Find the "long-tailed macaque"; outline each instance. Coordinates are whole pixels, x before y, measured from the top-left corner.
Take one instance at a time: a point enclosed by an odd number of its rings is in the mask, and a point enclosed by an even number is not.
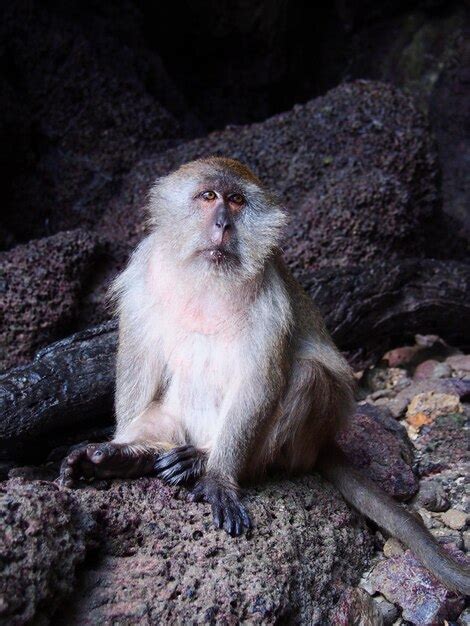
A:
[[[285,267],[278,247],[286,216],[277,199],[245,165],[227,158],[206,158],[189,163],[154,183],[149,202],[151,233],[141,243],[113,287],[119,310],[119,340],[116,393],[116,432],[112,442],[85,446],[72,452],[62,464],[60,482],[69,487],[80,477],[134,477],[151,473],[172,484],[190,483],[192,500],[210,502],[215,525],[233,535],[240,534],[252,524],[239,495],[239,484],[259,477],[273,467],[293,473],[308,472],[317,465],[353,506],[413,549],[425,565],[451,588],[469,592],[470,574],[450,558],[417,519],[349,465],[331,443],[347,417],[353,414],[353,378],[350,368],[333,343],[318,311]]]

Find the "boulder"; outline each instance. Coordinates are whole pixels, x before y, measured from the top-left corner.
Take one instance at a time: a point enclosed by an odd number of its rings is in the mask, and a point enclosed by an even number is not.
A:
[[[73,324],[78,318],[84,289],[103,257],[102,247],[97,236],[81,229],[66,231],[50,237],[32,241],[0,254],[2,269],[1,289],[3,302],[3,314],[0,319],[0,342],[2,349],[0,356],[0,370],[26,362],[42,346],[62,336],[69,334]]]
[[[235,623],[272,624],[282,622],[321,623],[336,603],[342,591],[356,582],[371,553],[371,538],[364,525],[328,484],[314,476],[293,480],[280,480],[247,490],[246,501],[255,524],[250,535],[234,539],[212,528],[210,506],[187,503],[184,491],[165,487],[156,479],[147,478],[131,481],[115,481],[107,488],[88,487],[64,493],[56,490],[50,483],[10,481],[3,487],[4,505],[10,530],[7,569],[2,569],[2,586],[9,591],[12,600],[0,609],[0,617],[12,624],[21,623],[24,618],[53,617],[66,624],[159,623]],[[79,578],[75,566],[82,561]],[[86,552],[95,558],[83,561]]]

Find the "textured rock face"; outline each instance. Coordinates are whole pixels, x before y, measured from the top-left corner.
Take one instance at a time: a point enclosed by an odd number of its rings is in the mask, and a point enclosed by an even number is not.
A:
[[[76,567],[85,558],[87,536],[93,525],[91,517],[83,518],[70,495],[59,491],[53,484],[41,483],[24,483],[18,479],[0,485],[0,550],[2,561],[0,572],[0,622],[4,624],[24,624],[41,615],[43,606],[50,615],[65,595],[72,592]]]
[[[338,443],[353,464],[375,480],[384,490],[397,499],[407,500],[417,492],[419,483],[411,468],[413,457],[412,447],[405,430],[402,425],[397,422],[387,410],[378,408],[368,404],[361,404],[349,425],[338,439]]]
[[[121,194],[112,205],[98,226],[99,230],[114,240],[129,243],[133,235],[137,239],[142,216],[137,210],[144,205],[148,188],[154,177],[165,174],[185,161],[211,154],[232,156],[248,164],[267,185],[279,193],[291,216],[291,227],[286,238],[285,252],[291,266],[309,267],[319,262],[344,259],[373,258],[383,247],[396,253],[403,252],[405,243],[413,242],[413,257],[423,253],[422,229],[435,210],[437,195],[437,168],[434,147],[423,120],[409,98],[387,85],[363,81],[338,86],[325,96],[258,124],[227,129],[179,146],[136,167],[126,180]],[[372,213],[385,227],[384,231],[366,227]],[[346,227],[338,212],[348,208],[350,226]],[[324,242],[338,237],[338,245],[325,249]],[[317,206],[317,198],[327,193],[323,206]],[[310,194],[317,189],[319,194],[315,198]],[[391,230],[395,234],[389,244]]]
[[[91,279],[91,270],[96,269],[102,256],[102,251],[98,238],[94,235],[83,230],[77,229],[15,247],[11,250],[0,254],[0,262],[2,266],[2,294],[4,311],[0,323],[0,342],[2,349],[0,364],[1,369],[18,365],[26,360],[41,346],[69,332],[71,325],[78,315],[84,282]]]
[[[423,567],[409,550],[402,556],[392,557],[380,563],[373,571],[374,585],[375,589],[382,592],[387,599],[403,608],[403,617],[417,626],[427,626],[431,624],[442,624],[446,620],[456,619],[464,607],[465,601],[462,596],[448,590]]]
[[[293,481],[278,481],[249,490],[246,499],[256,525],[250,536],[232,539],[212,528],[209,507],[186,503],[185,492],[163,487],[155,478],[127,482],[115,481],[108,490],[104,484],[62,494],[46,483],[12,481],[4,488],[12,536],[20,536],[24,557],[12,560],[3,583],[9,589],[14,585],[14,597],[22,598],[22,603],[12,605],[2,614],[12,620],[34,613],[37,601],[34,591],[41,585],[41,598],[53,598],[70,593],[69,598],[58,608],[57,615],[67,624],[151,623],[237,623],[241,621],[268,624],[284,620],[317,623],[325,619],[346,585],[355,583],[370,552],[371,542],[364,525],[327,484],[314,476]],[[83,536],[96,557],[81,569],[77,585],[74,567],[84,556]],[[60,498],[66,503],[62,517],[57,518],[55,508]],[[71,502],[80,512],[81,520],[70,521]],[[27,513],[28,527],[34,528],[34,534],[23,533],[22,521]],[[44,608],[52,613],[57,604],[50,602]],[[47,500],[49,508],[38,508],[36,504]],[[31,567],[36,561],[36,570],[32,573]]]

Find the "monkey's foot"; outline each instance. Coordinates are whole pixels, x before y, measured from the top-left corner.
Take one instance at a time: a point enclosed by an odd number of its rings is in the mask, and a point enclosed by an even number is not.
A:
[[[189,497],[192,502],[206,502],[211,504],[214,524],[218,528],[224,528],[229,535],[233,536],[241,535],[246,530],[251,529],[251,521],[247,511],[241,503],[236,489],[217,478],[209,475],[207,475],[199,480]]]
[[[155,474],[165,482],[171,485],[178,485],[185,484],[196,481],[204,474],[207,461],[207,453],[191,445],[185,445],[174,449],[158,457],[154,467]]]
[[[79,447],[74,450],[63,460],[58,480],[59,486],[72,487],[81,478],[128,478],[140,476],[150,473],[153,468],[156,453],[152,450],[144,449],[128,444],[118,444],[110,442],[95,444],[90,444]]]

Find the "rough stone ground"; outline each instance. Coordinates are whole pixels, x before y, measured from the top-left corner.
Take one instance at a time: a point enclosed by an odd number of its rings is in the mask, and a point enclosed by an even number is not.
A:
[[[247,490],[246,501],[256,525],[247,537],[231,539],[212,528],[209,507],[187,503],[184,489],[170,489],[151,477],[132,481],[102,481],[63,493],[53,483],[63,448],[42,467],[14,467],[0,489],[0,521],[7,532],[0,536],[0,551],[5,557],[0,574],[0,622],[11,624],[40,623],[76,624],[239,623],[365,624],[426,625],[463,624],[463,598],[445,589],[397,540],[388,539],[353,513],[329,485],[316,475],[290,480],[279,477]],[[418,337],[418,344],[389,352],[376,367],[357,373],[362,400],[351,426],[339,441],[349,458],[396,498],[409,500],[434,535],[460,559],[469,547],[469,509],[466,491],[470,369],[470,359],[433,337]],[[408,397],[398,412],[397,397]]]
[[[468,403],[470,391],[470,355],[463,355],[446,345],[438,338],[417,336],[416,344],[390,351],[378,366],[362,373],[362,389],[364,400],[378,407],[387,406],[406,429],[414,449],[414,468],[421,487],[411,504],[437,539],[447,546],[457,556],[468,552],[470,545],[470,506],[468,486],[470,459],[468,452],[470,407]],[[379,538],[384,548],[374,556],[372,568],[364,574],[361,584],[388,613],[387,624],[415,624],[420,625],[454,623],[465,624],[468,619],[462,612],[464,605],[463,599],[448,591],[423,569],[415,558],[394,539]]]

